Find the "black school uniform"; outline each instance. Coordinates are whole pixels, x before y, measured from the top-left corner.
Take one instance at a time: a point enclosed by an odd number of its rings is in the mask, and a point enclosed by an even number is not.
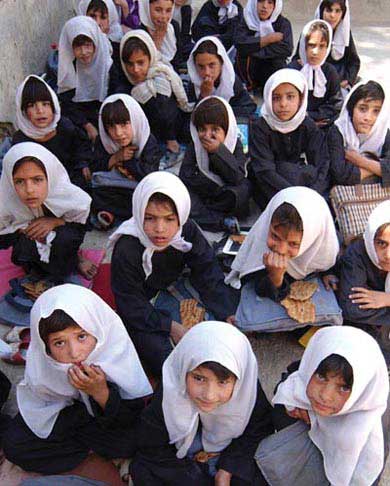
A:
[[[293,36],[291,24],[289,20],[280,14],[272,25],[275,32],[283,33],[283,40],[261,48],[260,45],[260,38],[259,33],[249,29],[244,18],[241,19],[236,32],[235,41],[235,45],[237,49],[236,66],[236,70],[243,81],[250,87],[254,87],[259,86],[263,88],[266,82],[271,75],[278,70],[286,67],[287,58],[292,55],[293,47]]]
[[[188,253],[181,252],[170,246],[162,252],[154,252],[152,259],[153,272],[145,281],[145,273],[142,266],[142,256],[145,249],[137,237],[124,235],[116,242],[112,258],[112,276],[111,283],[116,303],[117,310],[136,348],[141,360],[147,364],[156,375],[161,374],[161,368],[164,361],[172,349],[169,337],[172,319],[169,313],[155,309],[150,300],[160,290],[166,289],[180,277],[186,265],[191,269],[191,282],[199,294],[206,308],[210,310],[218,320],[224,320],[229,316],[234,314],[238,303],[238,297],[233,289],[224,284],[224,276],[212,249],[198,227],[193,221],[188,220],[183,227],[182,235],[185,240],[192,243],[192,248]]]
[[[329,187],[328,175],[329,167],[329,157],[325,135],[308,116],[303,121],[296,130],[286,134],[271,129],[263,117],[251,124],[249,135],[249,148],[250,162],[248,172],[248,176],[253,184],[253,197],[261,208],[265,208],[271,198],[280,190],[292,186],[304,186],[309,187],[324,195]]]
[[[182,63],[186,62],[192,50],[194,45],[191,39],[191,31],[192,13],[192,9],[191,5],[185,5],[180,8],[181,23],[180,32],[180,41],[182,56]]]
[[[92,210],[96,213],[103,210],[111,212],[118,218],[123,220],[128,219],[132,216],[132,196],[133,190],[125,188],[112,187],[95,187],[92,192],[93,199],[92,206]],[[161,149],[152,133],[148,139],[139,158],[133,158],[123,164],[137,181],[140,181],[144,176],[152,172],[159,170],[159,163],[162,155]],[[111,155],[105,149],[101,141],[100,136],[98,136],[94,147],[93,160],[91,167],[91,172],[104,171],[109,171],[108,165]]]
[[[121,398],[118,387],[113,383],[108,382],[109,392],[109,398],[104,411],[93,398],[88,397],[95,417],[90,416],[84,404],[76,400],[74,404],[63,409],[59,414],[52,431],[47,439],[41,439],[32,432],[19,413],[13,420],[4,437],[4,452],[7,459],[27,471],[32,471],[44,474],[57,474],[72,470],[80,464],[89,454],[91,450],[101,456],[108,459],[133,457],[136,449],[136,437],[134,429],[144,405],[143,398],[127,400]]]
[[[9,393],[11,389],[11,384],[5,374],[0,370],[0,411],[4,405],[8,398]],[[8,427],[11,420],[11,417],[0,412],[0,443],[0,448],[2,448],[2,442],[3,434]]]
[[[238,13],[233,19],[228,19],[223,24],[219,24],[219,19],[218,14],[219,8],[214,5],[211,0],[207,0],[202,6],[192,26],[192,36],[195,42],[206,36],[216,36],[222,43],[227,51],[234,45],[234,41],[238,24],[243,16],[243,10],[240,4],[235,0],[232,3],[238,7]]]
[[[196,159],[195,149],[192,142],[186,151],[179,175],[189,190],[191,198],[191,217],[203,228],[210,231],[220,231],[224,229],[223,221],[226,216],[243,216],[248,213],[251,188],[249,182],[246,178],[246,158],[240,141],[238,138],[234,153],[230,152],[224,144],[220,144],[217,152],[209,154],[209,160],[210,170],[221,177],[225,185],[221,187],[202,173],[199,169]]]
[[[161,486],[169,484],[169,486],[214,486],[214,479],[207,474],[207,465],[196,462],[188,458],[178,459],[176,455],[177,450],[175,444],[169,444],[169,435],[164,420],[162,405],[162,387],[156,393],[151,403],[142,414],[138,429],[138,451],[130,469],[131,476],[136,486]],[[231,486],[263,486],[267,485],[255,463],[254,456],[259,441],[271,434],[274,430],[271,421],[271,407],[263,391],[259,382],[258,383],[256,402],[249,422],[242,435],[231,442],[221,453],[217,465],[217,469],[223,469],[233,474],[231,481]]]

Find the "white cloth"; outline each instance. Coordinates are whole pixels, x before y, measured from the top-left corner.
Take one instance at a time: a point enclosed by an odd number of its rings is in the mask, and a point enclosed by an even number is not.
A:
[[[199,46],[206,41],[211,41],[217,48],[217,53],[222,59],[222,64],[218,87],[214,86],[212,94],[214,96],[218,96],[228,101],[234,96],[235,71],[232,63],[223,45],[219,39],[213,36],[207,36],[200,39],[195,45],[191,53],[187,62],[188,73],[194,86],[196,96],[197,100],[200,96],[201,85],[203,81],[197,70],[194,55]]]
[[[61,32],[59,43],[58,80],[58,93],[62,93],[70,90],[75,89],[74,102],[94,101],[95,100],[103,101],[107,95],[109,79],[109,72],[112,64],[111,51],[111,46],[107,36],[103,34],[96,22],[91,17],[81,16],[77,16],[67,21],[64,26]],[[73,63],[75,58],[72,46],[73,40],[80,35],[88,36],[93,42],[95,47],[95,52],[92,61],[89,65],[85,65],[76,60],[76,70]]]
[[[315,20],[308,22],[304,27],[299,42],[299,56],[303,64],[301,71],[307,81],[309,91],[313,91],[313,97],[321,98],[325,95],[327,80],[321,66],[325,63],[331,49],[332,43],[332,29],[330,25],[323,20]],[[306,36],[313,23],[317,23],[319,22],[325,25],[329,33],[329,42],[327,50],[322,62],[319,65],[315,66],[310,65],[307,61],[306,50]]]
[[[218,0],[212,0],[213,5],[219,9],[218,12],[218,21],[219,25],[223,25],[226,21],[235,17],[238,15],[238,7],[233,2],[233,0],[231,1],[226,5],[221,6]]]
[[[51,433],[60,411],[77,400],[82,400],[91,416],[93,414],[88,395],[74,388],[69,382],[67,374],[71,364],[57,362],[47,354],[45,344],[39,333],[39,319],[49,317],[55,310],[60,309],[70,316],[79,326],[97,339],[96,346],[84,362],[100,366],[106,375],[107,380],[117,385],[121,398],[130,400],[150,395],[153,391],[142,367],[136,351],[120,318],[99,296],[89,289],[73,284],[65,284],[49,289],[38,298],[31,311],[31,342],[27,352],[25,376],[17,388],[17,402],[22,417],[31,430],[40,438],[47,438]]]
[[[220,176],[209,169],[209,155],[202,145],[199,136],[198,132],[192,121],[190,123],[190,130],[195,149],[196,161],[200,171],[209,179],[222,187],[224,183]],[[237,123],[232,108],[226,100],[217,96],[212,96],[202,99],[198,104],[196,109],[207,100],[212,98],[216,98],[224,105],[228,115],[228,130],[225,139],[223,143],[228,150],[232,153],[234,153],[237,141],[238,133]]]
[[[364,85],[364,83],[359,83],[352,88],[345,100],[339,116],[335,123],[343,137],[344,147],[348,150],[354,150],[360,153],[367,152],[375,153],[379,157],[381,156],[383,144],[384,145],[390,121],[390,106],[389,95],[386,94],[381,110],[370,133],[362,138],[357,134],[353,125],[351,117],[349,114],[347,107],[348,102],[353,93],[360,87]]]
[[[120,150],[121,146],[115,142],[114,142],[105,129],[102,120],[102,113],[105,105],[120,100],[122,101],[129,114],[133,136],[131,142],[132,145],[136,145],[138,149],[135,155],[138,159],[140,157],[149,138],[150,134],[150,130],[149,123],[140,105],[130,96],[126,94],[114,94],[105,99],[99,111],[99,134],[103,145],[106,151],[110,154],[114,154]]]
[[[258,33],[260,37],[263,37],[274,32],[275,32],[272,24],[275,22],[281,13],[283,8],[283,0],[275,0],[275,4],[274,9],[269,19],[265,20],[260,20],[257,9],[258,0],[248,0],[243,13],[245,21],[249,29]]]
[[[289,133],[297,129],[302,123],[306,116],[308,97],[308,89],[306,79],[300,71],[286,68],[285,69],[281,69],[272,74],[265,84],[264,91],[264,101],[261,110],[262,117],[263,117],[272,130],[275,130],[282,133]],[[273,112],[272,99],[273,92],[281,83],[288,83],[296,87],[302,96],[302,100],[299,109],[292,119],[285,121],[280,120]]]
[[[41,139],[56,129],[58,123],[61,117],[61,111],[57,95],[49,85],[41,78],[35,75],[28,75],[25,79],[18,87],[16,93],[16,127],[20,130],[27,136],[34,139]],[[34,126],[32,122],[28,119],[27,114],[22,111],[22,103],[23,91],[26,84],[30,78],[35,78],[45,85],[51,97],[54,107],[54,117],[52,122],[45,128],[41,128]]]
[[[72,184],[64,167],[54,154],[41,145],[33,142],[24,142],[15,145],[8,151],[3,160],[3,168],[0,181],[0,202],[0,235],[12,233],[29,225],[33,219],[43,216],[43,210],[33,211],[21,202],[15,190],[12,173],[15,163],[26,156],[34,157],[42,162],[46,170],[48,185],[48,195],[43,205],[57,217],[62,218],[67,222],[85,223],[89,215],[91,200],[90,196],[80,188]],[[45,243],[36,243],[42,261],[48,262],[50,253],[50,244],[54,237],[49,233]]]
[[[114,0],[102,0],[106,5],[108,10],[109,22],[109,29],[108,38],[114,42],[120,42],[123,35],[122,27],[121,26],[117,8],[113,1]],[[78,15],[86,16],[89,5],[91,2],[91,0],[80,0],[76,10]]]
[[[170,63],[175,56],[177,49],[177,41],[175,33],[174,28],[171,22],[173,14],[173,8],[172,10],[172,14],[164,39],[160,48],[160,51],[163,61]],[[149,29],[155,31],[155,26],[150,15],[150,5],[149,0],[138,0],[139,8],[139,12],[141,23]]]
[[[154,246],[146,234],[143,227],[144,221],[145,210],[151,196],[158,192],[166,195],[172,199],[176,207],[179,219],[179,229],[167,246],[171,246],[176,249],[185,253],[190,251],[192,247],[192,243],[185,241],[181,234],[183,225],[185,224],[189,216],[191,205],[190,197],[187,189],[180,179],[174,174],[167,172],[153,172],[144,177],[134,190],[132,201],[133,217],[121,224],[117,230],[109,237],[109,247],[113,246],[122,235],[131,235],[138,238],[145,249],[143,253],[142,263],[145,274],[145,281],[152,272],[152,258],[156,249],[160,251],[164,248]]]
[[[339,250],[339,244],[332,216],[324,198],[314,190],[306,187],[295,186],[281,190],[271,199],[266,208],[250,231],[234,260],[232,264],[232,270],[224,281],[236,288],[240,288],[240,279],[246,275],[265,268],[263,261],[263,254],[270,251],[267,244],[267,238],[273,214],[277,208],[284,203],[288,203],[295,207],[303,222],[303,235],[298,254],[295,258],[290,259],[287,266],[287,273],[296,280],[303,279],[312,272],[325,271],[334,266]]]
[[[378,258],[375,248],[374,243],[375,235],[378,228],[384,224],[389,223],[390,225],[390,201],[384,201],[375,208],[371,213],[368,219],[367,225],[365,229],[364,235],[364,239],[365,247],[369,257],[372,262],[377,268],[381,269]],[[386,277],[385,284],[385,291],[390,293],[390,273],[388,272]]]
[[[334,32],[333,30],[333,38],[331,50],[331,56],[334,60],[338,61],[343,57],[345,52],[345,48],[349,46],[350,38],[350,13],[349,0],[345,0],[346,11],[344,17],[340,21]],[[320,9],[322,2],[321,1],[316,10],[315,15],[315,19],[320,19]]]
[[[215,321],[210,321],[198,324],[185,334],[176,347],[164,362],[162,375],[163,387],[163,395],[162,406],[165,424],[169,434],[170,443],[176,445],[178,458],[184,458],[196,434],[200,419],[202,426],[202,442],[205,452],[219,452],[228,446],[233,439],[242,435],[249,421],[256,402],[257,392],[258,370],[257,362],[248,339],[235,327],[227,323]],[[237,378],[231,399],[210,413],[205,413],[200,410],[189,397],[186,391],[186,376],[189,371],[193,370],[203,363],[209,361],[217,362],[233,373]]]
[[[335,486],[364,486],[371,485],[380,473],[384,463],[384,442],[381,418],[386,409],[389,390],[389,382],[385,360],[377,343],[371,336],[359,329],[345,326],[323,328],[312,337],[300,363],[299,369],[280,384],[273,400],[273,404],[282,404],[290,408],[296,407],[308,410],[311,422],[310,438],[323,454],[325,473],[330,483]],[[341,411],[331,416],[322,417],[313,412],[310,402],[306,394],[307,385],[321,362],[332,354],[337,354],[345,358],[353,369],[353,385],[351,394]]]

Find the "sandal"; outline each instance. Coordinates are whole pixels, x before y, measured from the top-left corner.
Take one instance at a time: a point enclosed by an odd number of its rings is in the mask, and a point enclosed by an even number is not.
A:
[[[114,220],[115,219],[113,214],[107,211],[99,211],[97,214],[97,220],[100,226],[103,230],[107,230],[113,226]]]
[[[8,331],[4,337],[4,341],[8,343],[13,343],[28,342],[29,344],[31,337],[30,333],[30,329],[29,327],[25,327],[15,326],[9,331]]]
[[[26,364],[26,360],[27,350],[29,346],[29,343],[25,342],[21,342],[19,343],[12,343],[11,346],[13,352],[7,357],[2,357],[1,359],[5,362],[9,364],[16,365],[24,365]]]

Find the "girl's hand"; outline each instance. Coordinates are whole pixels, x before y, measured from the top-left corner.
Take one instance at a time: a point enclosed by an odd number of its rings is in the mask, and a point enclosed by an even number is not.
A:
[[[207,97],[211,95],[214,87],[214,81],[208,76],[206,76],[203,80],[201,84],[200,91],[201,98],[203,98]]]
[[[90,171],[89,167],[85,167],[82,169],[82,173],[85,180],[88,184],[91,181],[92,177],[91,171]]]
[[[84,128],[86,131],[89,139],[94,143],[98,135],[98,132],[94,125],[92,123],[88,123],[84,125]]]
[[[120,7],[121,7],[123,16],[126,18],[129,14],[129,8],[128,4],[126,0],[113,0],[115,4],[116,5]]]
[[[215,476],[215,486],[230,486],[231,482],[232,474],[220,468]]]
[[[122,162],[124,162],[133,158],[138,149],[138,146],[134,145],[129,145],[125,147],[123,147],[120,151],[120,157]]]
[[[218,151],[220,144],[220,143],[217,139],[213,138],[202,137],[201,139],[200,137],[200,141],[204,149],[209,153],[214,153]]]
[[[359,304],[359,309],[378,309],[390,306],[390,294],[380,291],[375,291],[364,288],[359,287],[350,288],[353,293],[348,296],[354,304]]]
[[[358,164],[359,160],[359,155],[357,151],[353,150],[345,150],[345,156],[346,160],[359,166]]]
[[[329,274],[322,277],[323,282],[326,290],[329,291],[332,289],[332,290],[337,291],[339,279],[338,278],[336,275]]]
[[[290,417],[304,421],[305,423],[309,425],[311,424],[309,415],[307,410],[296,408],[290,411],[286,408],[286,412]]]
[[[91,396],[99,404],[102,409],[104,409],[109,397],[109,390],[107,385],[106,376],[102,369],[99,366],[83,364],[81,366],[73,365],[68,372],[68,376],[70,384],[79,390]]]
[[[287,269],[289,258],[271,251],[263,254],[263,262],[267,270],[268,275],[273,284],[278,288],[282,286],[284,275]]]
[[[226,322],[232,325],[235,325],[236,321],[235,315],[231,315],[226,318]]]
[[[186,330],[183,325],[175,321],[172,321],[170,335],[175,344],[179,342],[186,332]]]
[[[28,238],[38,241],[43,243],[49,233],[57,227],[65,224],[64,220],[60,218],[48,217],[41,217],[32,221],[29,225],[24,231],[24,232]]]
[[[349,81],[347,80],[343,80],[340,82],[340,86],[343,88],[347,88],[349,84]]]

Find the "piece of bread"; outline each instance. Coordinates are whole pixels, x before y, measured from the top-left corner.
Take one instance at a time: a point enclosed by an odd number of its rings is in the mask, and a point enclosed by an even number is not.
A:
[[[181,322],[183,326],[187,329],[189,329],[200,322],[204,320],[205,313],[205,309],[197,304],[199,303],[194,299],[183,299],[180,303],[180,312]]]
[[[240,234],[236,235],[230,235],[229,238],[233,241],[241,245],[244,241],[246,237],[246,235]]]
[[[199,451],[194,457],[195,461],[201,463],[207,463],[209,460],[210,459],[214,457],[219,456],[219,453],[215,453],[203,451]]]
[[[287,297],[280,302],[287,310],[287,314],[293,319],[300,323],[314,323],[316,317],[315,308],[315,304],[309,299],[302,301],[297,300]]]
[[[318,284],[315,282],[300,281],[296,281],[291,284],[289,293],[288,297],[295,300],[302,301],[309,299],[313,296],[315,292],[318,288]]]

